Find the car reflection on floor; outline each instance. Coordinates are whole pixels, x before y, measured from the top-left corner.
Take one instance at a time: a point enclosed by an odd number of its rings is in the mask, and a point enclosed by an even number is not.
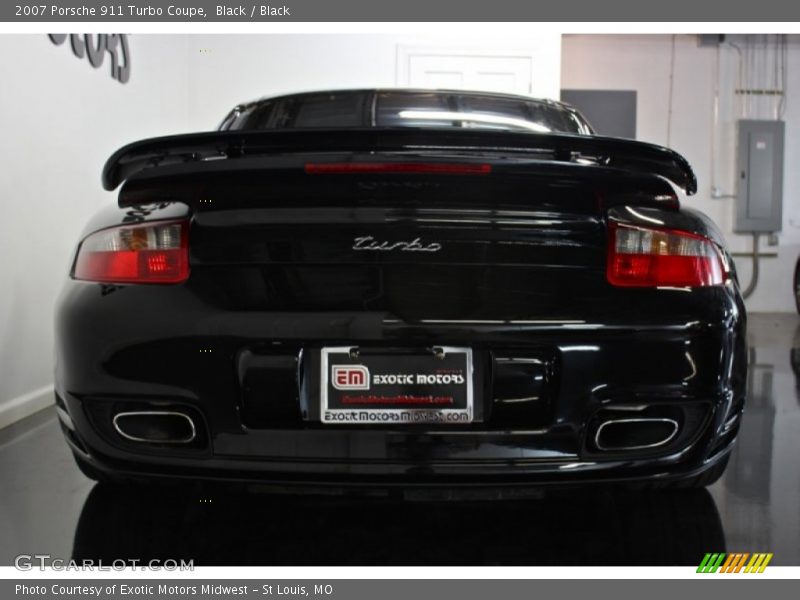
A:
[[[723,530],[714,502],[707,491],[634,493],[614,489],[549,492],[539,499],[492,501],[399,501],[377,498],[304,497],[230,492],[134,490],[97,485],[92,490],[84,506],[75,535],[73,558],[109,561],[136,558],[143,561],[173,559],[194,560],[195,565],[697,565],[705,552],[725,550]]]

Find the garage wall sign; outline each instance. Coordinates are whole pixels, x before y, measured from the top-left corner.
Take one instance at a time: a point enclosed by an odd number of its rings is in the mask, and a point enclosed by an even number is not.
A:
[[[110,60],[110,73],[112,78],[124,84],[129,81],[131,66],[131,56],[126,34],[49,34],[49,39],[56,45],[63,45],[69,37],[73,54],[80,59],[86,58],[91,66],[95,68],[100,68],[108,55]]]

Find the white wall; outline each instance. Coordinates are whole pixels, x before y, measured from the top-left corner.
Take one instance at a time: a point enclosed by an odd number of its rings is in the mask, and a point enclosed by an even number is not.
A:
[[[562,38],[562,87],[584,89],[624,89],[638,91],[637,136],[641,140],[667,145],[672,35],[569,35]],[[713,218],[726,235],[730,248],[735,251],[748,251],[752,245],[750,236],[734,235],[732,231],[734,210],[733,199],[711,199],[711,150],[716,49],[709,47],[698,47],[696,35],[675,36],[675,63],[671,136],[670,145],[689,159],[698,175],[699,191],[695,196],[684,199],[685,204],[699,209]],[[747,302],[748,311],[795,312],[792,284],[794,265],[800,251],[800,173],[793,167],[800,158],[800,136],[796,135],[800,122],[800,102],[795,101],[800,90],[800,46],[790,42],[786,113],[786,141],[783,226],[778,247],[769,247],[762,242],[762,250],[779,253],[779,257],[762,260],[760,281],[755,292]],[[731,93],[738,64],[734,51],[724,47],[720,54],[721,118],[717,139],[716,182],[726,193],[733,193],[734,137],[735,104]],[[743,258],[736,261],[742,285],[746,286],[751,274],[751,260]]]
[[[106,157],[119,146],[144,137],[215,128],[225,114],[238,102],[273,94],[313,89],[395,85],[398,44],[466,50],[485,48],[528,52],[535,61],[534,94],[556,98],[560,86],[560,34],[538,35],[533,38],[481,38],[454,35],[426,36],[374,35],[129,35],[132,69],[129,83],[122,85],[109,76],[109,59],[97,70],[73,55],[68,42],[57,47],[44,35],[0,35],[0,215],[0,377],[0,427],[51,400],[53,304],[65,276],[71,253],[86,220],[98,207],[115,202],[115,194],[102,191],[99,174]]]
[[[54,301],[62,284],[74,244],[88,217],[100,206],[114,202],[114,195],[101,190],[100,173],[105,159],[118,146],[135,138],[187,130],[187,99],[186,40],[182,38],[150,36],[146,39],[130,36],[132,67],[130,83],[123,85],[111,78],[108,56],[99,70],[93,69],[86,58],[78,60],[67,43],[57,47],[44,35],[0,35],[0,209],[0,424],[25,414],[25,399],[36,405],[51,400],[53,320]]]

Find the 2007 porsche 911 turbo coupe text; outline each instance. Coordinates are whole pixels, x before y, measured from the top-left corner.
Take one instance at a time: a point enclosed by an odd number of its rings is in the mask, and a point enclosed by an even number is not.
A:
[[[204,479],[312,486],[513,486],[606,481],[705,486],[722,475],[739,426],[746,391],[745,313],[732,263],[717,229],[703,214],[681,206],[677,192],[695,193],[696,179],[686,160],[668,148],[596,135],[578,112],[563,103],[490,93],[419,90],[350,90],[289,95],[238,105],[214,132],[148,139],[125,146],[110,157],[103,172],[104,188],[119,190],[118,204],[96,214],[81,238],[56,313],[56,402],[63,431],[82,471],[97,479]]]

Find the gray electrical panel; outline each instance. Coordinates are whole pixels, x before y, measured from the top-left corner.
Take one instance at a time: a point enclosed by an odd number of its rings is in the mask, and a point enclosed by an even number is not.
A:
[[[734,233],[755,232],[776,232],[781,230],[782,224],[784,141],[785,125],[783,121],[765,120],[738,120],[738,184]]]

